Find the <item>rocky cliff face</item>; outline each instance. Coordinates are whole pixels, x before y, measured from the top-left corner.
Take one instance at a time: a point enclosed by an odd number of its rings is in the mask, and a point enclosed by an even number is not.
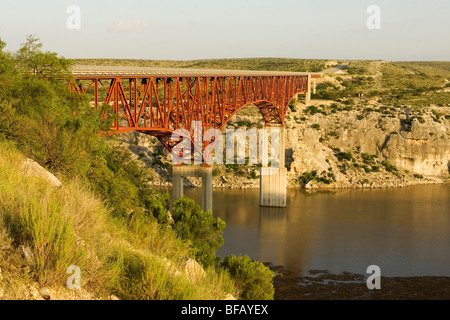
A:
[[[414,121],[412,125],[411,132],[405,132],[401,131],[398,135],[389,135],[382,151],[382,155],[394,164],[403,169],[420,174],[430,176],[448,176],[450,169],[450,150],[449,127],[443,124],[438,124],[431,120],[421,125],[418,121]]]
[[[333,113],[327,113],[327,106],[323,105],[321,112],[304,117],[302,121],[287,120],[287,161],[291,168],[290,177],[292,179],[307,172],[326,173],[333,172],[335,181],[328,183],[315,183],[324,187],[360,187],[366,185],[370,187],[394,186],[417,183],[445,181],[449,177],[450,167],[450,122],[448,117],[435,118],[432,107],[415,113],[408,108],[390,108],[388,117],[382,110],[375,111],[371,107],[348,108],[349,110]],[[450,115],[450,108],[439,107],[439,113]],[[301,113],[305,114],[305,108]]]

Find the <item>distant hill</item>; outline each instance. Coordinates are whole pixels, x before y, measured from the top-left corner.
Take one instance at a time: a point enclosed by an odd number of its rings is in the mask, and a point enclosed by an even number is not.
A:
[[[450,71],[450,61],[412,61],[408,62],[403,62],[401,63],[409,64],[413,64],[418,65],[431,67],[448,71]]]
[[[248,70],[284,71],[309,72],[317,72],[325,69],[326,63],[331,60],[321,59],[300,59],[278,58],[239,58],[235,59],[214,59],[192,60],[183,61],[167,60],[113,59],[73,59],[74,64],[91,65],[106,65],[113,66],[117,65],[124,66],[159,67],[188,68],[221,69]]]

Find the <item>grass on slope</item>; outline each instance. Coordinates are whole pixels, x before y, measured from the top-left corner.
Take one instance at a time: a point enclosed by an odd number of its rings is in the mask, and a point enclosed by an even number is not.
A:
[[[121,222],[112,218],[103,202],[76,179],[56,188],[41,178],[24,174],[21,165],[24,158],[11,143],[0,142],[0,267],[4,281],[0,281],[0,289],[4,294],[3,298],[21,299],[17,292],[17,284],[36,282],[41,286],[54,287],[65,287],[69,275],[65,272],[70,265],[78,265],[81,269],[81,287],[101,298],[113,293],[122,299],[222,299],[228,292],[236,295],[230,276],[225,272],[207,268],[205,277],[189,278],[184,271],[184,257],[188,256],[189,248],[186,243],[178,239],[170,228],[163,228],[154,221],[135,220],[126,226]],[[29,263],[21,255],[19,246],[29,247],[34,257]]]
[[[384,63],[381,68],[382,74],[381,84],[386,96],[384,100],[385,103],[402,104],[408,104],[422,106],[433,104],[441,106],[450,103],[450,92],[443,90],[444,88],[449,86],[450,72],[440,68],[436,68],[424,65],[411,63],[394,62],[396,63]]]

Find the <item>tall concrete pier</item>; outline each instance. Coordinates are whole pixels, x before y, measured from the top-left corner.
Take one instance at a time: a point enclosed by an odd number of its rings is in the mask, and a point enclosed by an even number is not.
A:
[[[305,105],[308,106],[309,106],[311,99],[311,74],[308,74],[307,83],[307,92],[305,94]],[[314,86],[314,92],[315,90],[315,84]],[[314,80],[315,82],[315,79]]]
[[[172,178],[173,182],[172,197],[172,203],[182,197],[184,193],[184,181],[183,177],[200,177],[202,180],[202,200],[201,207],[203,211],[212,210],[212,167],[204,167],[192,165],[184,165],[182,166],[172,166]]]
[[[285,127],[276,127],[279,131],[278,155],[279,153],[278,161],[278,165],[269,167],[267,165],[263,165],[260,169],[260,206],[275,207],[286,207],[286,190],[287,192],[286,180],[287,170],[285,166]]]
[[[287,170],[285,166],[285,128],[281,126],[279,127],[266,127],[267,131],[271,136],[271,161],[269,167],[268,157],[263,160],[260,170],[260,206],[265,207],[286,207],[287,179]],[[193,165],[172,166],[172,179],[173,184],[172,197],[171,201],[172,203],[182,197],[184,193],[184,177],[200,177],[202,180],[202,195],[201,206],[203,211],[212,210],[212,167],[205,167]],[[260,143],[261,153],[268,151],[268,144],[263,148]],[[264,143],[266,143],[268,136],[264,136]]]

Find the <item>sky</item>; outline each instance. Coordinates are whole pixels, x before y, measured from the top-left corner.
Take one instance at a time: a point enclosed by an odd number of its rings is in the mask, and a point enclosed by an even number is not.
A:
[[[397,60],[427,60],[450,61],[450,0],[340,0],[160,0],[156,1],[150,0],[39,0],[0,0],[0,38],[7,43],[6,50],[13,51],[17,50],[29,34],[34,34],[42,41],[44,50],[55,52],[67,58],[104,58],[180,60],[228,58],[269,57],[348,60],[352,59]],[[377,6],[379,12],[368,11],[369,6]],[[70,9],[74,6],[79,9],[79,15]]]

